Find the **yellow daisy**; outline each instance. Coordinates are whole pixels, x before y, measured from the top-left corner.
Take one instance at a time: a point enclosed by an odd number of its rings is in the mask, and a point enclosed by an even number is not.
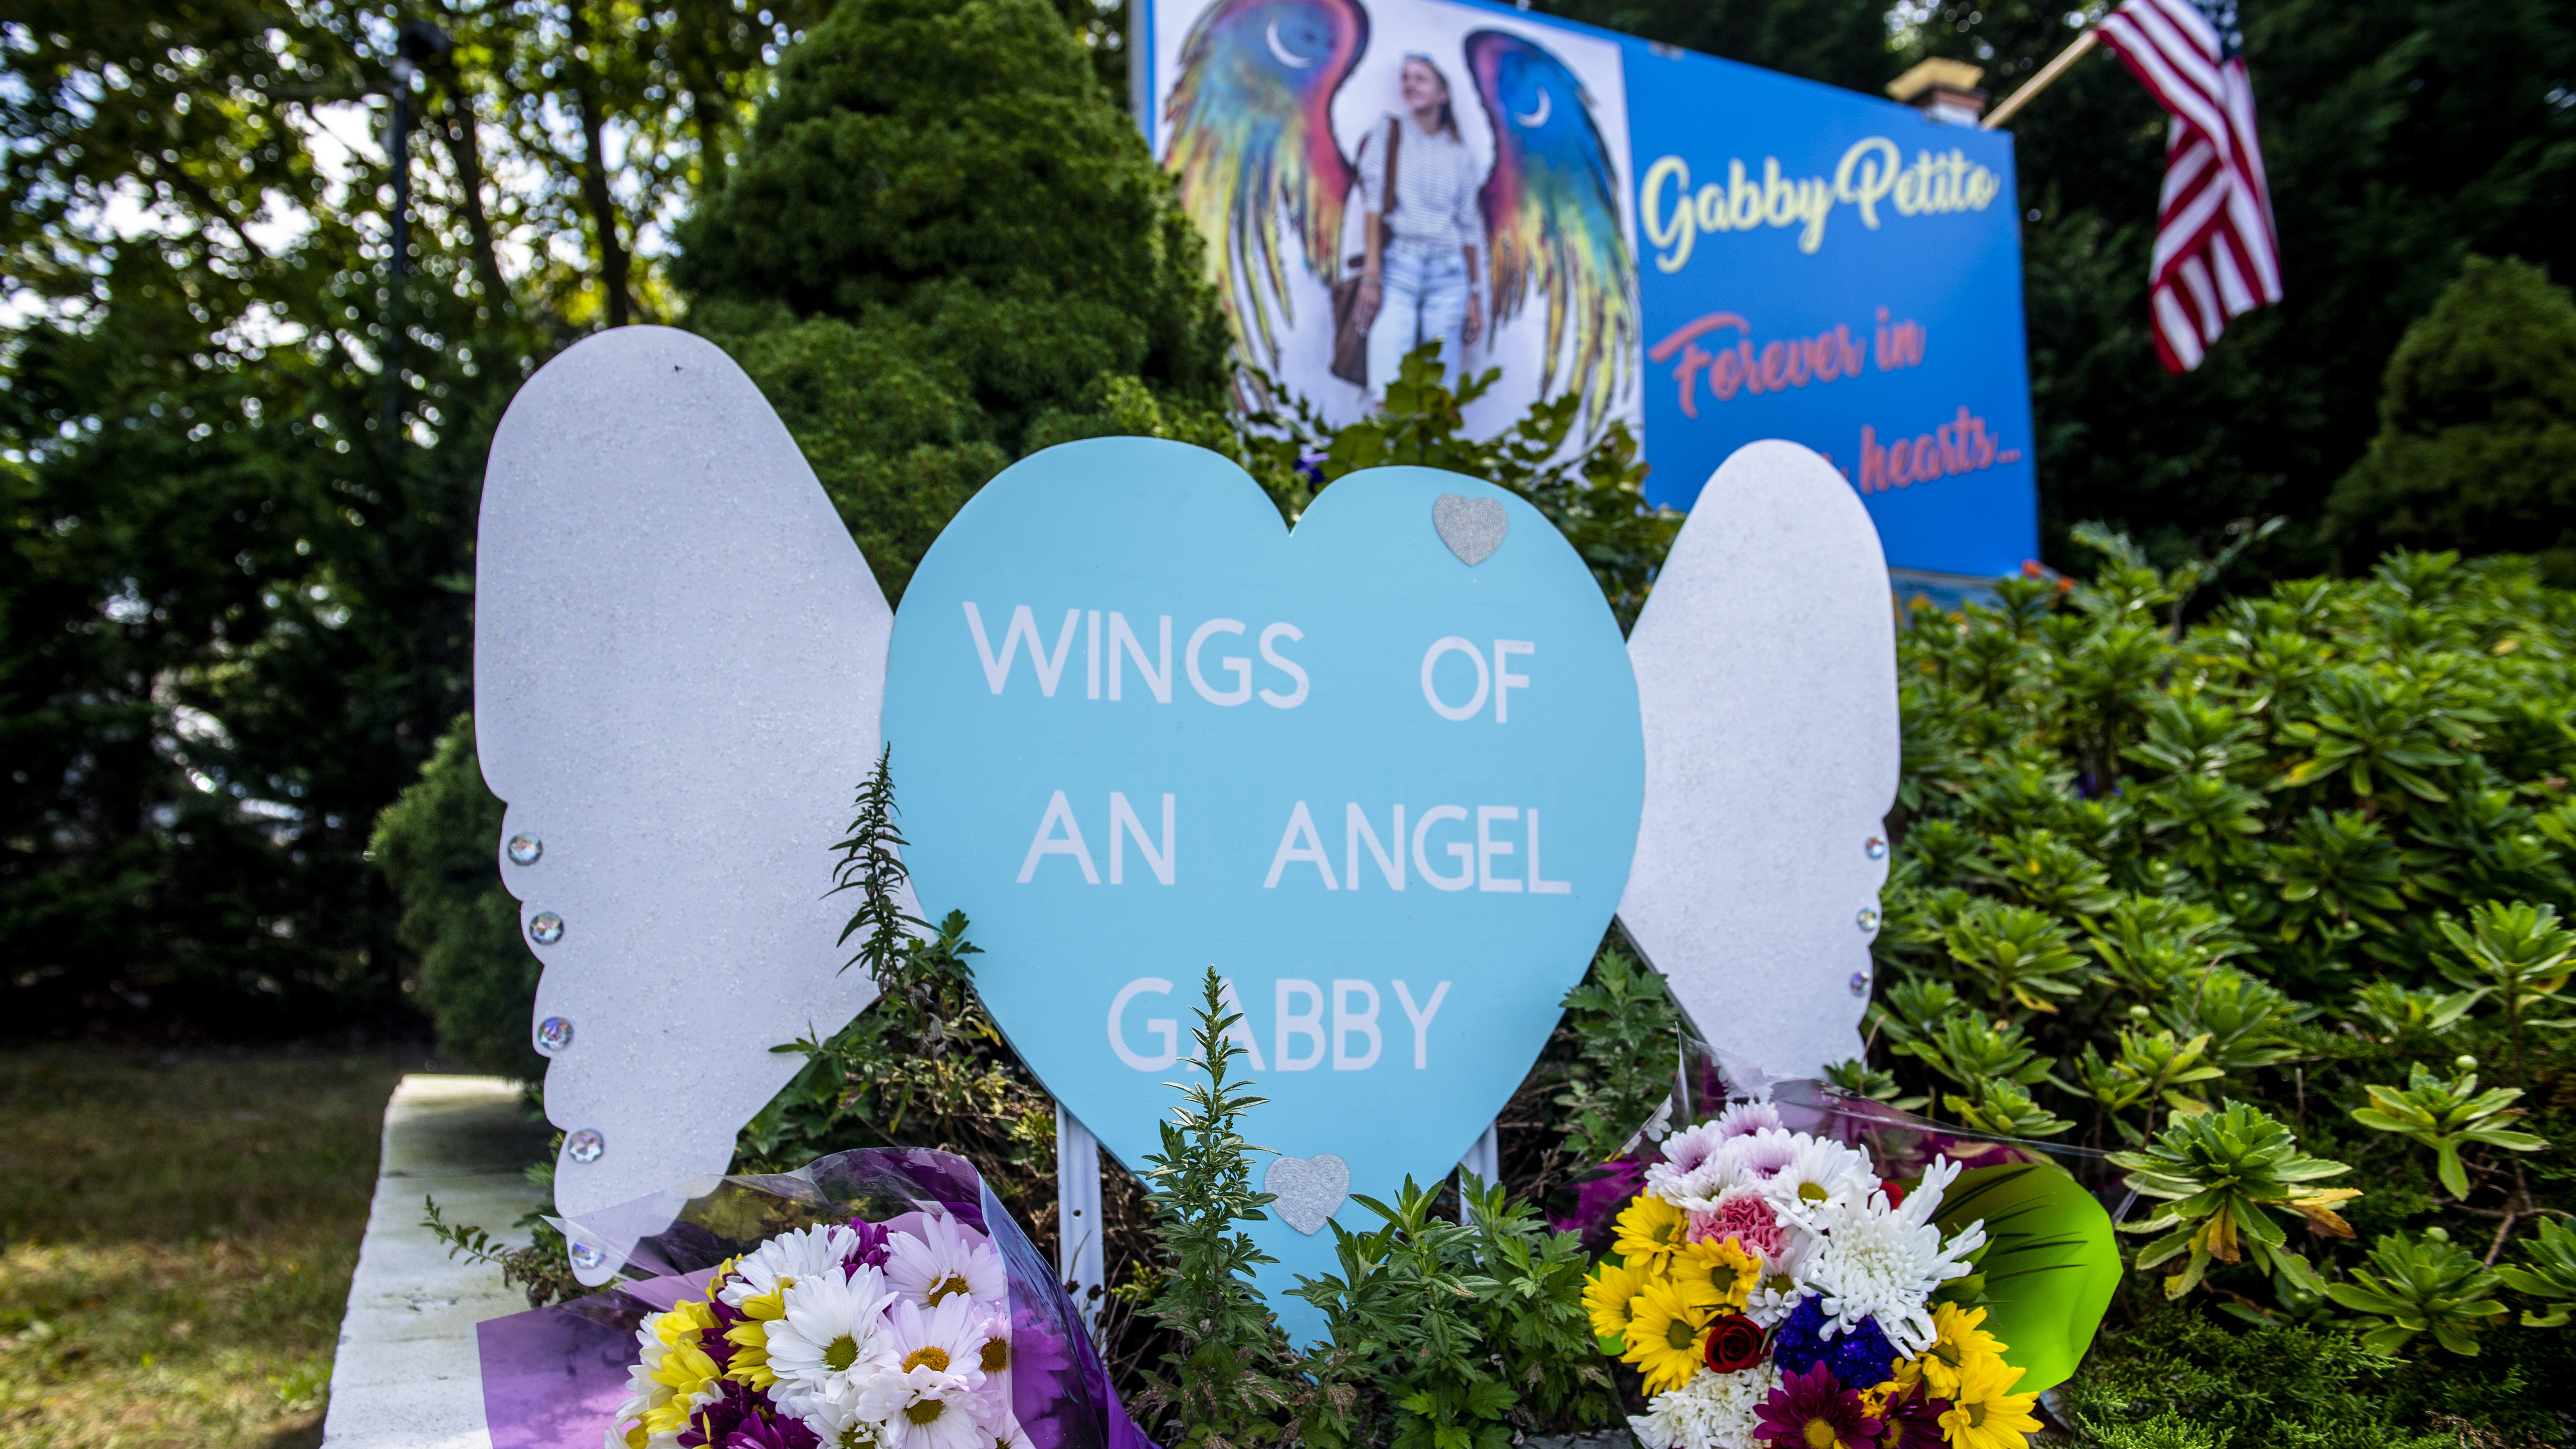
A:
[[[1947,1302],[1934,1306],[1935,1343],[1910,1364],[1929,1385],[1932,1397],[1956,1400],[1964,1369],[1975,1360],[2000,1357],[2005,1345],[1981,1327],[1988,1313],[1984,1307],[1966,1308]],[[1899,1366],[1900,1381],[1904,1381],[1907,1366]]]
[[[783,1286],[745,1299],[736,1306],[745,1318],[726,1331],[726,1339],[736,1346],[726,1372],[727,1377],[766,1391],[774,1385],[775,1377],[768,1365],[766,1323],[783,1319]]]
[[[1762,1276],[1762,1258],[1744,1248],[1735,1237],[1704,1241],[1684,1245],[1674,1256],[1670,1270],[1694,1303],[1733,1312],[1743,1309]]]
[[[1970,1358],[1962,1367],[1952,1407],[1939,1420],[1949,1449],[2024,1449],[2026,1436],[2039,1430],[2041,1424],[2031,1412],[2037,1393],[2014,1394],[2009,1391],[2026,1370],[2005,1364],[2000,1357],[1985,1355]]]
[[[1640,1194],[1617,1218],[1615,1249],[1624,1256],[1631,1267],[1659,1271],[1683,1243],[1689,1221],[1681,1209],[1650,1194]]]
[[[1708,1316],[1689,1301],[1681,1284],[1667,1280],[1650,1283],[1633,1303],[1623,1360],[1637,1367],[1644,1376],[1644,1391],[1649,1396],[1683,1387],[1704,1365]]]
[[[704,1302],[684,1300],[659,1317],[655,1332],[669,1346],[649,1378],[672,1389],[671,1397],[645,1414],[642,1423],[650,1434],[676,1433],[686,1427],[701,1395],[708,1393],[721,1374],[715,1362],[699,1347],[703,1334],[714,1326],[713,1316]]]
[[[1629,1328],[1631,1303],[1645,1288],[1650,1280],[1649,1275],[1618,1262],[1605,1260],[1587,1281],[1583,1295],[1583,1302],[1596,1337],[1607,1339],[1622,1338]]]

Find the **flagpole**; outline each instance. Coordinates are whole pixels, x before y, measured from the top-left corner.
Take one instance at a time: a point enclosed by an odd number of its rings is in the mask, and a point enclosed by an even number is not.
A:
[[[1982,119],[1982,128],[1999,128],[2030,100],[2099,43],[2099,30],[2087,29],[2024,84],[2007,97]]]

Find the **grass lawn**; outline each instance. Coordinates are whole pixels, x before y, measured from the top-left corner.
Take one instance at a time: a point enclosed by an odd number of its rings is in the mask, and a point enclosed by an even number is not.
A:
[[[374,1182],[382,1109],[397,1078],[418,1056],[136,1051],[50,1047],[0,1052],[0,1410],[0,1440],[16,1449],[96,1449],[167,1445],[285,1449],[318,1443],[332,1354]]]

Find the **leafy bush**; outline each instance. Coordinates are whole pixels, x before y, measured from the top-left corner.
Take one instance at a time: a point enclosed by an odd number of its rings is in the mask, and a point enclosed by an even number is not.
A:
[[[2121,1225],[2132,1231],[2170,1230],[2165,1236],[2137,1250],[2135,1267],[2149,1270],[2187,1252],[2188,1260],[2167,1279],[2166,1296],[2178,1297],[2196,1287],[2213,1260],[2230,1263],[2249,1260],[2291,1286],[2313,1293],[2323,1286],[2303,1256],[2284,1248],[2287,1229],[2275,1213],[2290,1213],[2339,1236],[2351,1234],[2332,1208],[2361,1192],[2355,1189],[2313,1189],[2305,1184],[2350,1172],[2347,1164],[2301,1156],[2288,1129],[2258,1109],[2232,1101],[2222,1111],[2176,1112],[2168,1128],[2142,1150],[2113,1154],[2111,1161],[2131,1170],[2126,1181],[2137,1192],[2167,1204],[2143,1222]]]
[[[1110,429],[1120,393],[1131,388],[1210,416],[1221,408],[1228,379],[1225,325],[1201,272],[1201,246],[1131,121],[1099,85],[1081,44],[1046,0],[848,0],[788,51],[731,176],[681,226],[673,277],[693,297],[692,323],[734,354],[777,406],[891,597],[899,597],[922,553],[957,507],[1009,460],[1048,442]]]
[[[2392,553],[2365,580],[2295,580],[2182,623],[2193,574],[2155,570],[2122,538],[2093,530],[2104,564],[2087,583],[2016,579],[1957,616],[1917,609],[1898,636],[1905,754],[1870,1057],[1841,1075],[1883,1099],[1934,1100],[1958,1120],[2107,1149],[2150,1203],[2127,1227],[2150,1236],[2133,1265],[2163,1276],[2164,1294],[2128,1293],[2087,1370],[2064,1390],[2083,1437],[2120,1448],[2374,1442],[2451,1423],[2555,1439],[2565,1432],[2542,1367],[2562,1362],[2569,1237],[2556,1223],[2575,1178],[2546,1147],[2567,1140],[2576,1082],[2561,1019],[2575,941],[2553,905],[2575,897],[2576,596],[2546,587],[2526,560]]]
[[[1315,461],[1323,483],[1364,468],[1405,464],[1446,469],[1512,489],[1559,528],[1589,565],[1624,630],[1632,625],[1682,521],[1680,513],[1644,508],[1641,489],[1647,471],[1634,436],[1616,419],[1596,438],[1573,439],[1581,401],[1575,394],[1536,403],[1509,428],[1490,439],[1476,439],[1464,431],[1463,409],[1497,384],[1501,370],[1491,369],[1448,388],[1434,342],[1408,353],[1387,388],[1384,408],[1338,430],[1325,430],[1302,404],[1244,418],[1238,454],[1293,516],[1304,500],[1291,491],[1299,480],[1279,478],[1278,463]]]
[[[2377,437],[2326,499],[2325,533],[2353,567],[2389,548],[2455,548],[2469,553],[2538,552],[2544,571],[2560,585],[2576,585],[2576,302],[2541,269],[2518,260],[2473,256],[2427,314],[2410,326],[2387,363]]]
[[[518,904],[501,885],[497,859],[505,806],[484,785],[475,755],[472,717],[460,716],[435,747],[419,778],[377,817],[369,853],[402,904],[397,936],[418,962],[405,987],[436,1028],[440,1052],[474,1070],[531,1082],[541,1079],[545,1064],[530,1043],[532,1006],[541,964],[520,939]]]
[[[1562,1152],[1572,1165],[1587,1165],[1614,1157],[1674,1086],[1680,1018],[1659,974],[1638,965],[1616,946],[1604,945],[1583,981],[1559,1003],[1565,1014],[1558,1037],[1531,1077],[1554,1090],[1545,1104],[1558,1110],[1540,1113],[1553,1134],[1562,1137]]]
[[[1341,1274],[1301,1279],[1297,1294],[1326,1313],[1331,1345],[1319,1371],[1346,1392],[1326,1419],[1307,1425],[1306,1440],[1322,1449],[1381,1442],[1404,1449],[1502,1449],[1527,1427],[1587,1428],[1613,1419],[1619,1402],[1581,1301],[1589,1260],[1575,1235],[1549,1231],[1529,1203],[1512,1199],[1509,1187],[1462,1172],[1458,1195],[1465,1221],[1440,1216],[1442,1194],[1406,1181],[1392,1206],[1364,1194],[1352,1199],[1383,1221],[1377,1229],[1355,1233],[1331,1221]]]

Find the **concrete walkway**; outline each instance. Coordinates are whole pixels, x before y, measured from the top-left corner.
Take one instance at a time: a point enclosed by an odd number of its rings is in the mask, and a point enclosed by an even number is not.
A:
[[[475,1328],[478,1321],[526,1309],[519,1290],[503,1288],[497,1268],[456,1262],[421,1224],[424,1196],[434,1196],[447,1223],[480,1226],[509,1247],[525,1244],[526,1234],[509,1226],[538,1201],[522,1170],[545,1156],[551,1129],[520,1106],[517,1086],[494,1077],[410,1074],[397,1085],[385,1112],[379,1178],[339,1338],[325,1427],[324,1449],[487,1449]]]

